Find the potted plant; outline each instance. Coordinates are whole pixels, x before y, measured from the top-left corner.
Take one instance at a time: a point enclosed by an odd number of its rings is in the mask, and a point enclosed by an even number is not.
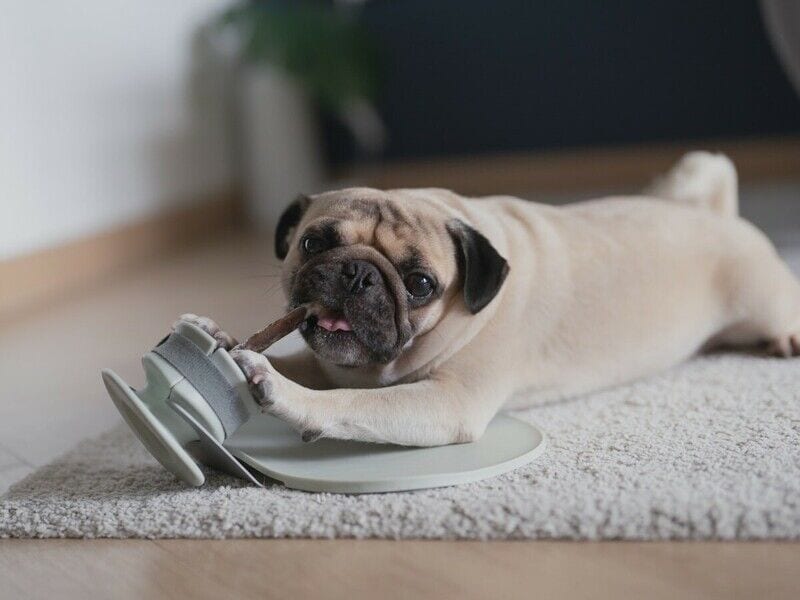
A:
[[[329,2],[263,0],[240,3],[225,12],[220,21],[221,28],[233,32],[241,69],[239,103],[240,125],[246,201],[251,221],[264,228],[273,228],[285,204],[298,193],[317,191],[324,179],[324,164],[318,130],[317,115],[320,109],[328,111],[342,120],[360,146],[373,152],[383,145],[384,128],[374,106],[380,79],[379,59],[376,45],[358,21],[352,5],[342,6]]]

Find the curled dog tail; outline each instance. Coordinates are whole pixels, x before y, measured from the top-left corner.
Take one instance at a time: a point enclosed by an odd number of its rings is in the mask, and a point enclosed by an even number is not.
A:
[[[656,179],[650,187],[644,191],[647,195],[709,210],[721,216],[730,217],[738,215],[738,184],[735,166],[727,156],[701,151],[696,151],[685,154],[668,173]]]

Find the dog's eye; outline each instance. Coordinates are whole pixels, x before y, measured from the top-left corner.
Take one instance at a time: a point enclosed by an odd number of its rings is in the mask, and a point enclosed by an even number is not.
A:
[[[433,281],[426,275],[419,273],[412,273],[406,277],[405,282],[406,288],[412,296],[419,298],[430,295],[433,290]]]
[[[302,240],[302,248],[308,255],[317,254],[327,249],[328,245],[324,239],[318,236],[312,235],[307,235]]]

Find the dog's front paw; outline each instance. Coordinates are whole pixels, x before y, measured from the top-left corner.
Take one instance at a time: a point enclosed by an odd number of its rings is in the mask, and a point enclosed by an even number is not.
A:
[[[172,329],[174,330],[181,321],[186,322],[196,326],[208,334],[216,340],[219,347],[228,350],[236,345],[237,341],[226,332],[220,329],[216,322],[208,317],[200,316],[190,313],[185,313],[178,318],[173,324]]]
[[[277,372],[264,355],[250,350],[238,349],[229,353],[247,378],[252,396],[260,405],[263,411],[283,420],[300,433],[304,442],[311,442],[323,437],[323,429],[318,423],[311,409],[312,404],[304,396],[304,389],[287,379]]]
[[[273,393],[274,387],[274,371],[267,358],[262,354],[247,349],[231,350],[230,355],[241,369],[248,381],[253,398],[264,408],[270,407],[274,402]]]

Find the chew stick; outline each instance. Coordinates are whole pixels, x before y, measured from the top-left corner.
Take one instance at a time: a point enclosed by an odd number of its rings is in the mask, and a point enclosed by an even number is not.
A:
[[[261,330],[248,337],[245,341],[237,345],[234,349],[245,349],[257,352],[262,352],[270,346],[293,331],[306,319],[308,311],[307,306],[300,306],[291,311],[283,317],[273,322]]]

